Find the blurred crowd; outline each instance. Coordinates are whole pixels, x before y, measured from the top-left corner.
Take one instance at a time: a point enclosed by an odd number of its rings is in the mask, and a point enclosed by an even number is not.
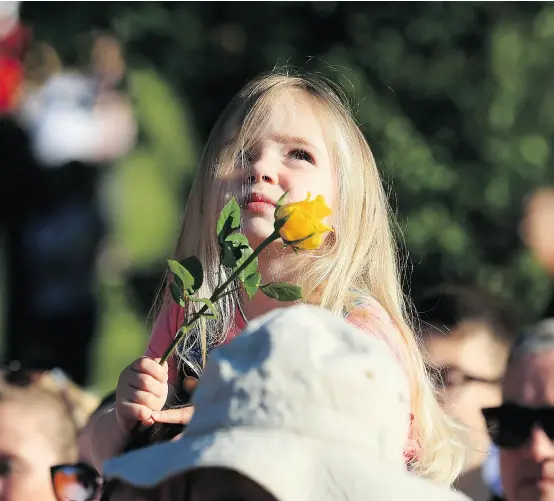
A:
[[[137,131],[131,103],[123,90],[125,63],[120,46],[113,37],[99,33],[92,37],[88,67],[66,68],[53,48],[33,38],[33,31],[19,22],[18,3],[0,3],[0,224],[6,236],[7,320],[0,385],[0,500],[81,501],[101,498],[102,479],[84,452],[82,428],[114,395],[102,402],[82,388],[87,381],[89,353],[98,322],[99,308],[95,287],[96,266],[108,222],[99,191],[105,170],[134,147]],[[509,501],[554,500],[554,300],[535,325],[526,326],[516,317],[514,306],[473,285],[439,284],[416,305],[420,320],[421,342],[444,409],[457,420],[469,448],[464,471],[454,486],[475,501],[504,500]],[[554,188],[546,188],[529,196],[520,230],[521,236],[547,275],[554,277]],[[338,477],[354,490],[366,488],[354,471],[346,472],[341,461],[355,461],[349,452],[322,449],[322,468],[334,468]],[[298,482],[300,473],[273,466],[260,456],[260,466],[248,463],[255,473],[281,479],[283,500],[296,499],[283,485]],[[137,486],[172,449],[138,459],[133,471],[120,473],[122,479]],[[240,480],[222,472],[216,480],[236,487],[238,499],[272,499]],[[450,499],[399,477],[405,499]],[[260,327],[272,348],[266,353],[280,363],[279,341],[273,340],[277,327]],[[261,436],[259,446],[279,453],[278,436]],[[116,499],[149,499],[146,491],[122,490]],[[198,476],[193,485],[213,486],[215,478]],[[162,477],[153,473],[144,483],[149,489]],[[318,402],[306,400],[303,408],[308,415]],[[218,363],[225,367],[225,357],[237,356],[230,348]],[[189,499],[228,499],[215,495]],[[378,464],[371,481],[378,483]],[[366,391],[361,383],[351,393]],[[224,456],[223,445],[213,452]],[[311,361],[317,366],[317,349]],[[382,424],[375,417],[376,430]]]
[[[97,260],[106,231],[106,215],[99,196],[103,171],[134,146],[136,126],[130,101],[120,89],[125,73],[125,65],[118,42],[110,36],[96,34],[91,38],[89,63],[81,67],[65,67],[54,48],[36,39],[31,28],[19,21],[19,2],[1,2],[0,7],[0,171],[0,228],[4,237],[4,252],[6,279],[6,321],[2,352],[3,364],[0,379],[0,500],[19,500],[92,499],[98,492],[98,474],[80,459],[80,431],[101,401],[83,388],[89,373],[89,354],[98,323],[98,304],[95,281]]]
[[[90,45],[90,60],[84,68],[65,68],[53,48],[33,38],[32,30],[18,23],[18,3],[6,2],[1,5],[4,15],[0,37],[0,63],[3,67],[0,85],[0,145],[4,159],[0,173],[1,201],[0,221],[5,231],[8,315],[4,353],[4,360],[17,360],[25,367],[62,367],[78,384],[84,384],[89,370],[88,354],[98,322],[98,309],[95,279],[98,256],[107,229],[106,210],[101,203],[100,188],[105,169],[132,148],[137,132],[129,99],[118,89],[126,72],[120,48],[115,39],[101,35],[93,36]]]

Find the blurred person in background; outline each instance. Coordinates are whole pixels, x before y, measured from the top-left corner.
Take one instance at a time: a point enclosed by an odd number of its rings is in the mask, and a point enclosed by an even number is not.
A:
[[[19,2],[6,1],[0,3],[0,115],[6,113],[10,112],[16,107],[20,97],[21,87],[24,77],[24,71],[21,59],[27,47],[30,34],[27,28],[23,27],[19,22]]]
[[[6,126],[6,117],[11,115],[16,109],[20,98],[24,74],[22,60],[29,43],[29,32],[19,22],[19,2],[0,2],[0,136],[4,135],[4,130]],[[2,222],[10,209],[8,201],[8,196],[10,192],[9,177],[9,170],[5,167],[6,163],[8,150],[2,149],[2,156],[4,160],[0,166],[0,233],[2,229]]]
[[[500,468],[505,501],[554,501],[554,318],[542,321],[521,335],[512,348],[502,386],[502,405],[495,407],[484,408],[483,411],[492,439],[500,450]]]
[[[97,36],[92,48],[92,69],[86,72],[63,70],[54,50],[42,44],[34,43],[19,57],[29,78],[20,84],[17,102],[0,117],[0,149],[5,159],[0,169],[4,192],[0,218],[6,229],[6,254],[8,285],[8,333],[4,360],[19,360],[25,367],[39,369],[62,367],[77,384],[86,384],[90,349],[98,321],[98,305],[95,288],[97,256],[106,230],[106,218],[98,197],[103,167],[122,156],[132,147],[136,132],[130,103],[115,87],[123,76],[125,68],[120,48],[115,39],[107,36]]]
[[[524,240],[527,245],[536,259],[550,277],[554,277],[554,187],[540,189],[533,193],[528,200],[525,209],[525,214],[522,223],[521,232]],[[550,300],[547,304],[543,317],[554,317],[554,295],[552,295]]]
[[[44,372],[24,371],[18,368],[3,368],[0,374],[0,500],[5,501],[66,501],[70,499],[74,501],[92,500],[99,495],[101,483],[99,478],[91,467],[77,462],[79,458],[78,435],[83,423],[97,402],[70,382],[60,370]]]
[[[430,372],[435,378],[437,386],[442,390],[442,404],[445,410],[466,427],[469,444],[464,474],[458,480],[457,487],[475,501],[489,500],[491,486],[487,485],[482,474],[482,468],[491,451],[491,443],[480,408],[498,405],[501,400],[501,390],[500,383],[513,339],[518,328],[517,321],[513,314],[513,309],[498,298],[476,287],[444,285],[428,292],[418,306],[422,322],[423,339],[430,362]]]
[[[522,227],[524,238],[527,244],[540,264],[550,273],[554,273],[554,188],[550,187],[541,189],[532,194],[527,203]]]

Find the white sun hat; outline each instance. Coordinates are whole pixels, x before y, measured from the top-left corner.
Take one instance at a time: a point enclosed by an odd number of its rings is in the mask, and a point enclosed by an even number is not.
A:
[[[105,479],[117,479],[138,488],[151,488],[177,475],[200,468],[221,467],[236,471],[255,481],[279,501],[394,501],[398,500],[455,501],[468,500],[465,496],[407,473],[403,458],[403,448],[408,436],[410,413],[408,380],[384,344],[323,309],[314,306],[300,305],[274,311],[249,324],[248,328],[231,342],[213,351],[192,399],[195,409],[194,417],[181,439],[131,452],[108,461],[104,465]]]

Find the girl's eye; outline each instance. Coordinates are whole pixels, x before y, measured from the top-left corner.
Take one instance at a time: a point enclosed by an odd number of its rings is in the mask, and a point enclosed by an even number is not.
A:
[[[306,161],[312,164],[316,164],[315,163],[313,156],[305,150],[303,149],[294,149],[288,154],[293,158],[299,160]]]

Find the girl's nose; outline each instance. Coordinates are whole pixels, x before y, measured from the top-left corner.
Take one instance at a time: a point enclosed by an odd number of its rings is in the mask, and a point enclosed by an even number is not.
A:
[[[249,185],[250,184],[255,184],[263,182],[271,184],[275,184],[275,182],[273,178],[267,175],[262,175],[261,177],[253,175],[250,175],[247,180]]]
[[[251,162],[247,180],[249,184],[265,183],[276,184],[278,180],[278,160],[271,155],[265,154],[260,156]]]

